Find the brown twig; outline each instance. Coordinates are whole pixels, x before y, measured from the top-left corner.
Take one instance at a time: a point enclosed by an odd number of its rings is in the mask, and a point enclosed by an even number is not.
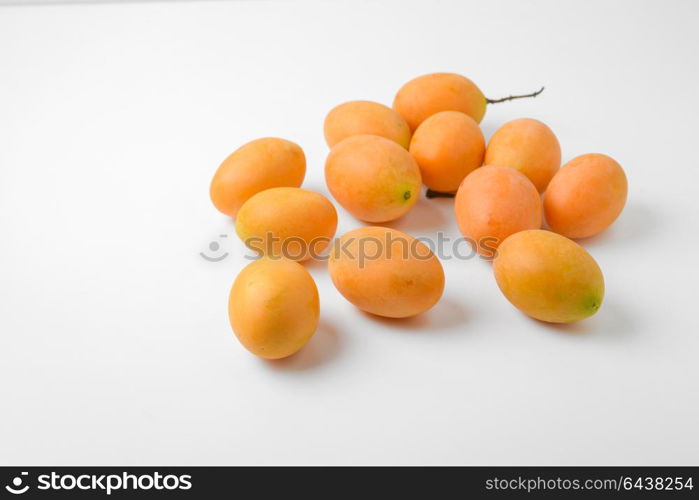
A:
[[[455,197],[455,193],[442,192],[433,190],[428,188],[426,191],[426,198],[430,199],[439,197],[446,198],[453,198]]]
[[[516,99],[525,98],[535,97],[542,93],[545,87],[542,86],[538,91],[529,94],[519,95],[510,95],[510,96],[498,99],[494,99],[486,98],[487,103],[494,104],[508,101]]]

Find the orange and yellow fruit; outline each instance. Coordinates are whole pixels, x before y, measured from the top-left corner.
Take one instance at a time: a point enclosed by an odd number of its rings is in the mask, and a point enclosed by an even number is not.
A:
[[[235,218],[238,211],[245,201],[253,195],[266,189],[283,186],[299,187],[305,178],[306,160],[302,149],[296,144],[288,140],[277,138],[260,138],[252,141],[242,146],[226,158],[216,171],[210,186],[210,196],[213,203],[220,212]]]
[[[561,150],[558,140],[550,128],[540,121],[529,118],[523,118],[510,121],[498,129],[493,135],[487,145],[484,163],[488,165],[499,165],[512,167],[518,170],[529,178],[540,193],[544,192],[548,184],[560,167],[561,159]]]
[[[327,144],[331,148],[344,139],[351,136],[364,134],[380,136],[392,140],[407,149],[410,143],[411,131],[409,126],[400,114],[385,105],[369,101],[351,101],[339,105],[331,110],[326,117],[324,124],[324,133]]]
[[[409,81],[401,87],[394,98],[393,109],[403,116],[412,130],[416,130],[421,123],[432,115],[442,111],[457,111],[467,114],[479,124],[486,111],[487,100],[479,88],[472,81],[465,77],[454,73],[433,73],[420,76]]]
[[[485,257],[493,257],[498,246],[509,236],[520,231],[541,228],[543,210],[540,195],[529,179],[519,172],[509,167],[499,166],[485,166],[475,170],[464,179],[456,195],[454,208],[458,226],[461,232],[472,244],[478,253]]]
[[[236,278],[230,292],[228,306],[230,323],[235,334],[244,347],[257,356],[270,359],[284,358],[295,353],[310,340],[317,328],[319,316],[319,297],[316,285],[312,277],[304,267],[296,262],[285,259],[272,260],[268,258],[263,258],[246,266]]]
[[[584,154],[573,159],[563,166],[550,182],[544,196],[545,219],[552,230],[573,239],[590,237],[604,231],[615,221],[622,211],[626,202],[628,186],[626,176],[623,169],[614,159],[602,154]]]
[[[373,226],[360,228],[349,232],[342,236],[331,249],[328,269],[334,285],[347,300],[362,310],[376,315],[393,318],[409,317],[425,312],[438,302],[442,294],[445,280],[442,266],[438,259],[425,244],[405,233],[394,229]]]
[[[331,202],[322,194],[301,188],[279,187],[259,192],[247,200],[240,209],[236,221],[236,232],[247,246],[263,255],[278,257],[282,256],[293,260],[302,261],[313,257],[317,258],[329,244],[337,229],[337,213]]]
[[[389,139],[372,135],[355,135],[342,140],[331,151],[326,160],[325,171],[327,185],[334,198],[349,212],[358,219],[374,223],[390,221],[401,217],[413,207],[420,195],[421,179],[419,167],[408,151]]]
[[[493,264],[493,269],[498,286],[507,299],[516,307],[526,314],[536,319],[548,322],[563,323],[577,321],[595,314],[600,308],[604,295],[604,281],[602,273],[597,263],[588,252],[575,242],[561,235],[546,230],[527,230],[511,235],[500,246]]]
[[[444,111],[432,115],[419,125],[412,138],[410,145],[410,152],[416,160],[420,168],[423,183],[432,190],[443,192],[455,192],[464,178],[475,169],[483,164],[485,149],[485,140],[479,126],[469,115],[456,111]]]

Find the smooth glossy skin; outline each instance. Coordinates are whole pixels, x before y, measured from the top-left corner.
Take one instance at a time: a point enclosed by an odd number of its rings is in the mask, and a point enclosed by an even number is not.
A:
[[[405,233],[389,228],[372,226],[360,228],[347,233],[337,240],[330,252],[328,267],[334,285],[345,298],[361,310],[384,317],[399,318],[414,316],[428,310],[440,300],[444,286],[444,274],[441,263],[425,244]]]
[[[498,254],[493,263],[494,274],[500,290],[512,304],[526,314],[541,321],[557,323],[566,323],[580,320],[595,314],[601,306],[604,294],[604,280],[601,270],[591,255],[574,241],[552,232],[541,230],[530,230],[516,233],[505,240],[498,249]]]
[[[419,167],[409,152],[394,142],[379,136],[365,135],[356,135],[343,140],[332,149],[326,161],[325,168],[326,181],[330,191],[337,201],[349,212],[358,219],[375,223],[395,220],[409,211],[415,204],[420,194],[421,182]]]
[[[561,150],[558,140],[550,128],[540,121],[528,117],[511,121],[505,124],[494,133],[486,148],[485,165],[499,165],[512,167],[520,171],[532,181],[540,193],[544,192],[548,184],[560,167],[561,161]]]
[[[455,200],[455,214],[459,228],[463,235],[471,241],[478,253],[487,258],[494,257],[496,248],[509,236],[520,231],[541,228],[543,209],[539,193],[528,178],[510,167],[498,166],[485,166],[475,170],[465,178],[458,191]]]
[[[590,237],[600,233],[609,227],[620,215],[626,202],[628,188],[626,176],[621,166],[610,157],[602,154],[585,154],[575,158],[563,166],[550,182],[544,197],[544,207],[546,220],[553,231],[573,239]]]
[[[246,245],[261,254],[271,256],[282,256],[292,260],[300,261],[319,257],[330,242],[337,228],[337,213],[331,202],[320,193],[299,188],[281,187],[266,190],[256,194],[246,201],[239,211],[236,221],[236,232]]]
[[[331,148],[342,140],[350,136],[364,134],[381,136],[397,143],[407,149],[410,143],[411,131],[408,125],[401,115],[385,105],[369,101],[350,101],[333,108],[326,117],[324,124],[324,133],[327,144]]]
[[[305,176],[306,160],[302,149],[295,143],[279,138],[260,138],[252,141],[242,146],[225,159],[216,172],[210,186],[210,197],[216,208],[223,213],[235,218],[238,211],[245,201],[253,195],[266,189],[283,186],[296,187],[300,186]]]
[[[420,124],[413,136],[410,146],[410,152],[416,160],[420,168],[423,182],[430,189],[442,192],[455,192],[464,178],[472,171],[483,164],[485,152],[485,139],[479,126],[469,115],[456,111],[444,111],[432,115]]]
[[[292,355],[308,342],[316,330],[319,316],[319,298],[317,288],[312,277],[302,265],[285,259],[271,260],[265,257],[250,264],[242,270],[235,280],[229,296],[229,318],[233,331],[244,347],[257,356],[269,359],[278,359]]]
[[[427,118],[441,111],[458,111],[468,115],[479,124],[485,114],[487,102],[485,97],[481,91],[472,81],[465,77],[454,73],[433,73],[417,77],[403,85],[395,97],[393,104],[393,109],[403,116],[413,132]]]

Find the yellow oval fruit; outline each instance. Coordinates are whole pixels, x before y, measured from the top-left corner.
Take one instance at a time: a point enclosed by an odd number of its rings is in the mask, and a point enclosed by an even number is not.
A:
[[[459,188],[455,198],[454,209],[458,226],[461,232],[481,255],[489,258],[494,257],[495,250],[508,236],[523,230],[541,228],[543,211],[541,198],[535,187],[528,178],[516,170],[509,167],[491,165],[478,168],[466,177]]]
[[[556,137],[549,127],[536,119],[524,118],[510,121],[498,129],[491,138],[487,146],[484,164],[489,165],[500,165],[515,168],[528,177],[534,184],[540,193],[544,192],[551,179],[559,169],[561,161],[561,151],[559,143]]]
[[[601,306],[604,294],[604,281],[602,273],[596,262],[588,252],[572,240],[552,232],[543,230],[526,230],[509,236],[499,247],[493,266],[495,277],[500,290],[512,304],[526,314],[539,320],[556,323],[566,323],[580,320],[595,314]]]
[[[421,185],[421,178],[418,165],[408,151],[392,141],[379,136],[367,135],[356,135],[344,139],[332,149],[326,161],[325,170],[326,181],[330,191],[337,201],[356,218],[373,223],[395,220],[409,211],[415,204],[419,196]]]
[[[278,257],[282,256],[292,260],[300,261],[319,257],[334,236],[337,226],[337,213],[331,202],[320,193],[299,188],[289,187],[280,187],[264,190],[254,195],[246,201],[240,209],[236,221],[236,232],[247,246],[263,255]]]
[[[444,272],[439,260],[424,243],[403,232],[388,228],[372,226],[360,228],[347,233],[337,240],[330,252],[328,267],[331,278],[338,291],[350,302],[362,310],[379,316],[401,318],[417,315],[433,307],[440,299],[444,286]]]
[[[257,356],[269,359],[278,359],[292,355],[308,342],[316,330],[319,316],[319,296],[314,280],[305,268],[296,262],[284,259],[274,260],[265,257],[246,266],[236,278],[230,293],[228,307],[230,323],[235,334],[244,347]]]
[[[544,198],[545,217],[552,230],[570,238],[584,238],[596,235],[608,228],[617,218],[623,210],[626,201],[628,188],[626,176],[621,166],[610,157],[602,154],[586,154],[574,158],[561,168],[548,185]]]
[[[464,178],[471,172],[482,165],[485,152],[485,140],[478,124],[469,115],[456,111],[444,111],[432,115],[420,124],[415,132],[411,141],[409,150],[419,165],[423,182],[430,189],[442,192],[455,192]]]
[[[407,149],[410,143],[411,133],[409,126],[400,114],[388,107],[378,103],[369,101],[351,101],[339,105],[331,110],[326,117],[324,124],[324,133],[328,146],[332,148],[337,143],[350,136],[364,134],[381,136],[397,143]]]
[[[433,73],[417,77],[403,85],[396,95],[393,104],[393,109],[403,116],[413,132],[427,118],[441,111],[457,111],[467,114],[479,124],[486,111],[487,100],[479,88],[469,79],[461,75],[450,73]]]
[[[244,202],[253,195],[265,189],[282,186],[299,187],[303,181],[306,168],[306,160],[302,149],[295,143],[279,138],[260,138],[252,141],[242,146],[226,158],[216,171],[210,186],[210,198],[219,211],[234,218]]]

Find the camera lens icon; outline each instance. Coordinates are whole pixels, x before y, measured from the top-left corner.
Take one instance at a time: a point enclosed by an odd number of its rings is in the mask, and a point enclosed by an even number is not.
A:
[[[29,489],[29,485],[22,486],[23,480],[23,476],[27,476],[29,472],[21,472],[21,475],[15,477],[11,480],[12,485],[6,485],[5,487],[7,491],[13,494],[19,495],[25,493]]]
[[[218,241],[211,241],[208,246],[208,250],[209,249],[213,255],[208,254],[200,251],[200,256],[204,259],[210,262],[220,262],[230,255],[225,251],[220,255],[216,255],[219,250],[220,250],[221,246]],[[219,238],[227,238],[227,234],[221,234]]]

